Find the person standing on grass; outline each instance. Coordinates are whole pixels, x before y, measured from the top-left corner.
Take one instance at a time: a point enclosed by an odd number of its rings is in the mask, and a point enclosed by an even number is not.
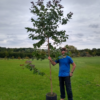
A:
[[[65,96],[65,91],[64,84],[66,87],[67,94],[68,96],[68,100],[73,100],[72,89],[71,88],[71,84],[70,77],[73,76],[73,72],[74,72],[76,66],[71,57],[70,56],[66,56],[65,53],[67,52],[66,48],[62,48],[61,50],[61,54],[62,54],[59,58],[58,60],[53,61],[51,57],[49,56],[48,58],[50,61],[52,65],[57,65],[55,64],[59,63],[59,79],[60,87],[61,99],[59,100],[64,100]],[[71,73],[70,70],[70,65],[71,63],[73,67],[72,68]]]

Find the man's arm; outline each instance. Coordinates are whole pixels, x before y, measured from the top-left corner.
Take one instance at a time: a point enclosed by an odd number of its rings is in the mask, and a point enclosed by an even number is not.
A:
[[[53,61],[50,56],[48,58],[51,63],[53,66],[56,65],[56,62]]]
[[[70,76],[72,76],[74,71],[76,67],[75,63],[73,61],[72,66],[73,66],[71,71]]]

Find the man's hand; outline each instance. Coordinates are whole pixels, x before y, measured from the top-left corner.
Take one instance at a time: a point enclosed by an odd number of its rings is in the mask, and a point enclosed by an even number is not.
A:
[[[74,76],[73,75],[73,73],[70,73],[70,77]]]
[[[73,76],[73,73],[76,67],[75,63],[73,61],[72,66],[73,66],[71,72],[70,71],[70,76]]]
[[[51,61],[52,60],[50,56],[47,58]]]
[[[56,65],[56,61],[55,63],[50,56],[48,58],[53,66]]]

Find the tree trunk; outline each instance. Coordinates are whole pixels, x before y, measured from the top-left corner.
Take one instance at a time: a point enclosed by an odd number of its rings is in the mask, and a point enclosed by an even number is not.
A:
[[[50,72],[50,78],[51,90],[51,94],[53,94],[52,86],[52,82],[51,69],[51,62],[49,60]],[[48,38],[48,56],[50,56],[50,52],[49,43],[49,36]]]

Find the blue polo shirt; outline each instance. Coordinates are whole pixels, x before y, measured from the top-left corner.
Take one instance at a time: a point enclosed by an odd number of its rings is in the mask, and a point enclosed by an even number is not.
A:
[[[55,60],[56,63],[59,63],[59,77],[65,77],[70,75],[70,64],[74,63],[73,62],[72,58],[70,56],[66,56],[64,57],[60,56],[58,60]]]

